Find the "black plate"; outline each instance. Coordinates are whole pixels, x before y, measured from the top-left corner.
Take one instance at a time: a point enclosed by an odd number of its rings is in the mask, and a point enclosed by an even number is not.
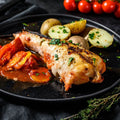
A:
[[[103,83],[99,84],[93,84],[89,83],[82,85],[77,86],[73,85],[73,87],[68,91],[70,92],[65,92],[64,89],[63,85],[58,82],[54,81],[51,82],[45,85],[35,85],[27,83],[16,82],[12,80],[6,80],[5,78],[1,77],[0,82],[0,92],[4,93],[11,96],[24,99],[28,101],[28,100],[32,101],[49,102],[58,102],[73,101],[82,99],[94,96],[102,93],[108,90],[109,90],[120,82],[120,60],[115,56],[119,56],[120,46],[120,36],[110,29],[94,21],[87,19],[87,26],[92,27],[98,27],[104,29],[114,36],[114,42],[112,46],[108,48],[102,49],[94,48],[90,49],[97,54],[102,53],[102,57],[106,60],[107,67],[107,71],[103,74],[104,78],[105,78]],[[75,16],[56,14],[50,15],[46,14],[48,15],[41,15],[29,16],[18,19],[11,22],[6,23],[2,25],[0,25],[0,34],[10,34],[14,33],[23,29],[23,24],[21,23],[32,23],[33,26],[27,29],[31,29],[35,31],[39,31],[40,26],[43,21],[49,18],[56,18],[60,20],[63,24],[77,20],[81,19],[80,18]],[[34,24],[38,23],[37,24],[37,25]]]

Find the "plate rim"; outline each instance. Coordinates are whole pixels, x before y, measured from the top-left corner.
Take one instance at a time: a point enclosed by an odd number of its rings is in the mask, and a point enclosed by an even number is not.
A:
[[[16,98],[32,101],[47,102],[62,102],[71,101],[80,100],[88,98],[93,97],[102,93],[106,92],[114,87],[119,83],[120,83],[120,77],[118,80],[108,87],[105,88],[99,91],[91,93],[91,94],[86,95],[78,96],[74,98],[61,98],[55,99],[57,98],[51,99],[40,98],[36,98],[25,96],[20,95],[13,93],[9,92],[0,88],[0,93],[1,93],[14,97],[18,97]],[[34,17],[47,16],[57,16],[70,17],[78,19],[83,18],[81,17],[72,15],[64,14],[38,14],[34,15],[30,15],[22,17],[9,21],[5,22],[1,24],[0,25],[0,26],[6,24],[10,24],[11,22],[15,22],[26,19],[30,17],[30,18]],[[115,32],[108,27],[107,27],[103,25],[98,22],[96,22],[92,20],[85,18],[83,19],[87,19],[85,20],[89,21],[94,24],[98,24],[98,26],[100,26],[110,31],[111,32],[120,39],[120,35],[119,37],[118,33]]]

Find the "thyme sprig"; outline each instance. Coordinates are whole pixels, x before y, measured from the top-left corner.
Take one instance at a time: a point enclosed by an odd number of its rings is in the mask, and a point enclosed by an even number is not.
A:
[[[73,115],[65,118],[62,120],[74,120],[78,119],[82,120],[86,120],[93,119],[91,120],[98,118],[98,117],[100,114],[101,113],[106,111],[110,111],[111,107],[115,104],[120,100],[120,85],[116,87],[112,90],[112,93],[111,91],[105,94],[104,97],[98,98],[97,99],[95,98],[91,99],[86,102],[88,102],[88,106],[87,107],[76,114]]]

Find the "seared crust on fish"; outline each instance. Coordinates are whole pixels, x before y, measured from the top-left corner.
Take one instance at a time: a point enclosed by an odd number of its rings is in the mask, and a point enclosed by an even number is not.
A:
[[[23,31],[14,35],[17,39],[18,36],[21,40],[24,46],[25,46],[34,51],[39,53],[42,57],[47,66],[52,72],[54,76],[59,76],[61,82],[64,82],[65,86],[65,91],[68,91],[70,87],[71,89],[72,84],[78,85],[89,82],[89,81],[93,83],[101,83],[103,80],[103,78],[101,74],[105,72],[106,70],[106,66],[102,58],[94,53],[79,46],[73,44],[66,41],[62,41],[57,39],[50,39],[42,37],[36,34],[31,33],[26,31]]]

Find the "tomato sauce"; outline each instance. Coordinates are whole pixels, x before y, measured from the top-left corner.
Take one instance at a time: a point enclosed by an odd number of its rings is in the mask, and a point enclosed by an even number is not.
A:
[[[6,66],[2,66],[4,67],[0,67],[0,75],[6,77],[8,79],[13,79],[14,81],[18,81],[18,80],[22,82],[28,82],[35,83],[30,77],[28,74],[28,71],[20,70],[7,70]]]

